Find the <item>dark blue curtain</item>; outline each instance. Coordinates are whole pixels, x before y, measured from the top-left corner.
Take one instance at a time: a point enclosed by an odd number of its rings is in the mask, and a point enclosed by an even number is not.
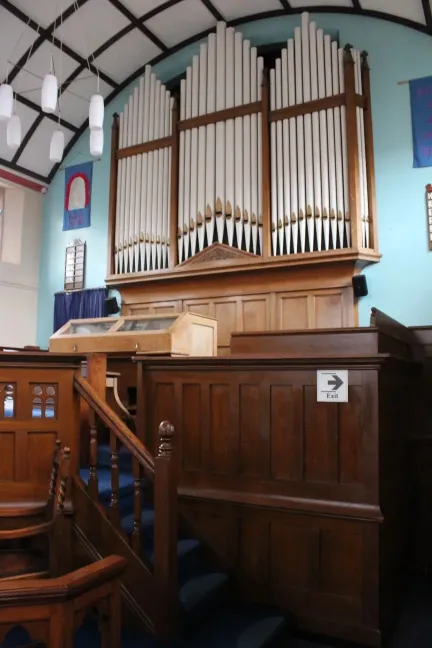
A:
[[[71,293],[61,292],[55,294],[54,311],[54,333],[71,319],[99,318],[104,316],[104,302],[108,294],[108,289],[104,288],[98,288],[72,292]]]

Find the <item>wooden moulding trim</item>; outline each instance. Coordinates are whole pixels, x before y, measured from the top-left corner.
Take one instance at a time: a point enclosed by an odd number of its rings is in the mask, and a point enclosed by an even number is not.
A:
[[[120,587],[122,598],[132,613],[139,619],[140,619],[150,634],[155,634],[155,628],[150,618],[146,615],[144,611],[122,582]],[[87,555],[91,560],[92,563],[102,560],[102,556],[90,541],[76,521],[72,521],[72,528],[76,538]]]
[[[270,121],[273,122],[288,118],[300,116],[337,107],[341,107],[346,105],[346,93],[336,95],[317,100],[312,101],[289,107],[278,109],[270,112]],[[355,100],[356,106],[365,109],[366,105],[366,99],[363,95],[355,94]]]
[[[240,117],[254,114],[262,111],[262,101],[258,101],[206,114],[184,120],[178,122],[178,132],[184,131],[199,127]]]
[[[258,368],[263,371],[281,368],[288,371],[302,369],[306,366],[312,369],[330,366],[345,368],[352,367],[358,370],[379,370],[382,365],[390,363],[394,364],[413,365],[412,361],[401,358],[395,358],[389,354],[355,355],[351,356],[331,354],[330,356],[318,355],[309,357],[277,356],[273,354],[267,354],[217,356],[211,357],[211,361],[206,357],[191,357],[185,358],[165,356],[133,356],[133,362],[142,363],[146,372],[169,367],[183,370],[193,368],[194,371],[225,371],[227,366],[235,368],[241,371],[248,371],[252,366],[255,370]],[[308,331],[313,332],[313,328]]]
[[[140,154],[154,151],[169,147],[173,145],[174,139],[175,136],[171,135],[172,136],[165,137],[135,145],[123,148],[117,150],[116,155],[117,160],[122,159]]]
[[[126,568],[127,559],[117,556],[111,556],[56,579],[15,581],[8,582],[3,585],[0,592],[0,607],[27,605],[31,602],[35,605],[45,605],[49,603],[65,601],[79,596],[92,589],[99,587],[120,576]]]
[[[178,266],[174,269],[161,270],[139,273],[108,276],[105,281],[108,286],[121,286],[151,281],[176,280],[191,277],[200,278],[210,275],[230,274],[240,272],[254,272],[271,269],[290,267],[294,269],[310,266],[345,263],[353,263],[360,269],[372,263],[376,263],[380,260],[381,255],[371,251],[365,250],[360,253],[351,249],[315,252],[281,257],[271,257],[264,259],[258,256],[256,261],[235,260],[231,259],[191,265],[184,267]]]
[[[136,460],[139,462],[147,476],[154,478],[155,463],[153,457],[136,435],[134,435],[109,406],[102,400],[91,386],[88,381],[76,373],[74,380],[74,386],[77,391],[109,429],[114,432],[119,439],[128,449]]]
[[[313,515],[319,514],[324,516],[339,517],[368,521],[378,523],[383,522],[383,516],[379,506],[375,505],[342,501],[318,500],[306,498],[292,497],[235,491],[227,491],[219,489],[197,489],[186,487],[179,487],[179,497],[201,501],[214,501],[244,506],[283,510],[287,510],[297,513]]]

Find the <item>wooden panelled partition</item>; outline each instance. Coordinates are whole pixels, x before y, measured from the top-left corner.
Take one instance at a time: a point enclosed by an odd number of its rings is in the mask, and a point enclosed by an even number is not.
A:
[[[23,352],[0,352],[0,480],[3,484],[0,495],[5,494],[6,481],[8,485],[8,494],[13,487],[21,488],[20,484],[40,485],[47,497],[54,448],[56,439],[60,440],[62,445],[71,448],[72,456],[72,471],[76,472],[78,464],[78,399],[74,397],[73,386],[74,375],[80,364],[82,357],[59,354],[21,351]]]
[[[180,313],[187,310],[214,317],[218,320],[218,354],[229,355],[230,334],[235,331],[280,330],[306,328],[348,327],[357,325],[357,307],[355,303],[351,281],[356,265],[352,258],[336,263],[329,259],[327,263],[310,266],[283,268],[242,268],[238,271],[227,272],[226,260],[214,253],[221,248],[210,248],[202,253],[202,262],[195,273],[192,264],[189,272],[176,279],[125,284],[121,290],[124,314],[133,315],[152,313]]]
[[[406,466],[410,384],[415,368],[407,346],[390,332],[369,328],[279,334],[280,354],[259,356],[259,343],[255,340],[255,357],[237,356],[202,359],[138,358],[138,430],[152,431],[162,416],[170,417],[177,430],[175,453],[178,461],[181,510],[237,577],[239,589],[250,599],[278,606],[295,615],[303,629],[371,645],[381,645],[394,622],[403,572],[408,471]],[[317,369],[347,369],[349,374],[349,401],[341,404],[317,402]],[[150,433],[144,442],[154,451],[157,438]],[[288,352],[289,342],[296,352]]]

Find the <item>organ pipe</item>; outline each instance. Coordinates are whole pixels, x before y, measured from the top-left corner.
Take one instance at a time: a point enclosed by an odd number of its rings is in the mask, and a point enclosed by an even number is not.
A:
[[[180,85],[180,123],[173,131],[173,97],[148,65],[119,118],[114,236],[114,274],[127,274],[168,269],[170,234],[173,230],[172,218],[177,216],[177,255],[179,263],[183,263],[217,241],[255,255],[283,256],[350,248],[352,219],[359,219],[359,246],[369,250],[371,220],[365,127],[361,55],[356,49],[348,50],[353,58],[347,63],[343,48],[304,14],[269,74],[269,124],[262,121],[263,99],[262,87],[264,64],[256,49],[241,33],[221,22],[193,58]],[[349,174],[350,135],[347,131],[348,109],[351,123],[355,122],[358,177]],[[263,153],[263,134],[269,127],[269,172],[262,173]],[[353,181],[359,202],[355,215],[350,212]],[[177,214],[173,213],[171,183],[178,185]],[[347,64],[353,64],[353,80],[346,91]],[[268,228],[271,246],[263,250],[263,228]],[[269,213],[263,213],[264,197],[267,211],[268,195],[270,204]],[[172,142],[177,141],[175,160],[172,154]]]

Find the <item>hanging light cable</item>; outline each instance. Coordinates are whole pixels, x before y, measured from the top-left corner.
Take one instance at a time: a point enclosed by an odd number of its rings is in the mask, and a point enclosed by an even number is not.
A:
[[[14,109],[13,114],[10,120],[8,121],[7,126],[6,136],[7,140],[7,146],[13,150],[17,150],[21,144],[22,134],[21,122],[20,118],[16,113],[16,94],[13,105]]]
[[[58,4],[56,1],[55,6],[55,15],[54,24],[52,32],[52,47],[50,55],[50,72],[45,75],[42,86],[41,97],[41,107],[43,112],[50,114],[54,113],[57,107],[58,89],[58,81],[55,74],[54,61],[54,37],[58,15]],[[60,17],[62,19],[62,12]]]
[[[30,21],[30,17],[29,17],[25,26],[22,31],[13,48],[10,56],[6,63],[5,82],[0,85],[0,122],[4,122],[9,120],[12,118],[14,109],[14,98],[12,86],[8,83],[11,61],[17,48],[21,41],[25,32],[29,25]],[[34,40],[30,48],[26,63],[27,63],[33,49]],[[37,28],[37,34],[39,31],[39,22]]]
[[[64,153],[65,141],[64,133],[61,129],[61,87],[57,86],[56,103],[58,110],[58,119],[57,130],[53,132],[51,139],[49,157],[51,162],[55,163],[59,163],[62,161]],[[62,68],[62,57],[63,51],[62,49],[63,43],[60,38],[60,54],[59,75],[61,80],[63,72]],[[60,15],[60,27],[61,29],[63,14]]]
[[[7,145],[11,150],[16,150],[20,147],[22,139],[22,129],[21,120],[16,111],[17,104],[18,84],[18,79],[13,102],[13,113],[7,124],[6,137]],[[23,69],[25,69],[33,51],[34,40],[28,52],[28,54]],[[37,33],[39,33],[40,24],[37,25]]]

